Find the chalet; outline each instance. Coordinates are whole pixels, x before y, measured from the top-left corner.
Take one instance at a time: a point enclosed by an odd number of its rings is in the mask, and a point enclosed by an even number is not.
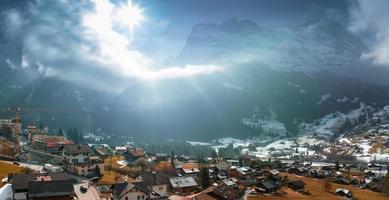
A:
[[[235,186],[237,184],[238,180],[234,178],[228,178],[230,179],[225,179],[221,180],[221,182],[229,186]]]
[[[288,169],[287,172],[288,173],[297,174],[295,175],[305,176],[307,174],[308,170],[306,167],[292,167]]]
[[[228,172],[224,170],[220,170],[217,176],[218,179],[226,179],[228,176]]]
[[[228,172],[229,176],[234,177],[240,179],[249,179],[254,171],[254,170],[247,166],[243,166],[245,167],[231,167],[231,168]]]
[[[111,154],[110,153],[108,149],[103,147],[104,146],[96,146],[98,147],[94,147],[95,155],[102,159],[103,160],[107,158],[109,158],[107,157]]]
[[[205,193],[210,196],[217,200],[234,200],[239,198],[239,193],[238,189],[235,188],[225,184],[224,183],[214,186],[212,186],[209,188],[205,190]]]
[[[241,185],[245,187],[251,187],[256,186],[258,182],[257,183],[257,179],[251,178],[247,179],[242,179],[238,181],[239,185]]]
[[[229,164],[228,165],[232,166],[239,167],[240,162],[238,161],[240,160],[229,159],[225,161]]]
[[[67,139],[61,136],[54,136],[42,135],[38,134],[40,135],[34,135],[32,138],[32,146],[35,150],[36,149],[52,154],[61,155],[63,147],[63,145],[75,144],[74,143],[74,142]]]
[[[348,179],[343,177],[341,177],[334,179],[333,182],[340,184],[346,185],[350,185],[351,184],[351,180]]]
[[[70,165],[81,163],[85,163],[88,161],[88,157],[92,155],[93,151],[88,145],[70,144],[68,145],[64,145],[63,151],[63,155],[65,158],[65,162]]]
[[[112,185],[111,189],[113,197],[116,200],[136,200],[157,199],[167,199],[167,195],[161,194],[147,187],[144,183],[145,182],[132,182],[134,183],[122,182],[124,183],[119,183]]]
[[[114,153],[118,155],[121,155],[127,151],[127,147],[125,146],[116,146],[114,150]]]
[[[217,164],[216,162],[215,167],[219,169],[220,170],[227,170],[232,166],[233,166],[231,162],[228,162],[224,160],[217,160]]]
[[[97,175],[104,172],[104,161],[99,158],[100,157],[94,156],[90,156],[92,157],[89,157],[87,162],[83,163],[74,164],[72,169],[71,170],[67,170],[78,175],[84,176],[93,175]],[[99,173],[96,170],[98,167]]]
[[[262,174],[268,177],[271,177],[278,176],[280,173],[278,170],[274,169],[270,170],[264,170],[263,169]]]
[[[288,187],[296,191],[304,191],[305,187],[306,184],[303,181],[299,180],[297,181],[292,181],[288,183]]]
[[[133,148],[131,149],[130,149],[124,152],[123,155],[127,161],[132,162],[134,162],[140,159],[144,159],[145,157],[145,151],[143,149],[137,148]]]
[[[265,180],[259,183],[257,189],[260,191],[258,192],[266,193],[270,193],[275,192],[278,188],[278,184],[275,182],[271,180]]]
[[[171,189],[174,193],[185,194],[189,194],[195,191],[198,186],[198,185],[194,178],[192,177],[170,177],[169,180],[170,181]]]
[[[179,155],[175,157],[177,158],[176,159],[180,162],[189,162],[190,159],[191,161],[191,157],[186,155]]]
[[[75,192],[74,191],[73,184],[71,180],[59,180],[57,181],[37,181],[29,182],[28,188],[27,199],[30,200],[42,200],[47,199],[54,200],[58,199],[59,200],[73,200],[76,196]]]
[[[134,180],[143,182],[146,186],[152,190],[157,192],[163,195],[167,195],[167,192],[169,184],[169,180],[167,176],[161,172],[140,172],[138,176],[136,176]]]
[[[28,199],[27,195],[30,193],[30,182],[41,182],[62,181],[69,181],[72,179],[71,178],[68,174],[64,173],[40,173],[36,174],[13,174],[9,175],[9,181],[12,185],[13,194],[13,199],[18,200],[24,199]],[[33,189],[37,186],[36,185],[32,185]],[[34,191],[37,193],[40,191]]]
[[[104,164],[103,160],[96,156],[93,156],[93,149],[87,145],[83,145],[76,144],[72,145],[65,145],[63,149],[64,160],[64,164],[67,171],[75,174],[84,176],[96,174],[96,170],[95,172],[96,167],[98,167],[100,172],[104,172]]]
[[[190,177],[198,178],[197,177],[200,171],[198,168],[181,168],[180,170],[180,174],[183,176]]]

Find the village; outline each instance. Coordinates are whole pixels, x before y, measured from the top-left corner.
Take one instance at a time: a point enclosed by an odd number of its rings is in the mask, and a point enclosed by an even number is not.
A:
[[[259,147],[254,151],[237,146],[240,154],[228,157],[215,153],[208,157],[196,157],[192,155],[176,154],[173,148],[170,153],[162,152],[148,152],[132,143],[124,143],[119,146],[111,146],[107,144],[90,144],[80,141],[73,141],[60,134],[49,134],[47,128],[43,129],[31,124],[23,131],[18,115],[15,119],[1,120],[1,150],[0,173],[2,180],[0,192],[0,199],[115,199],[120,200],[165,199],[178,200],[193,199],[204,200],[221,199],[225,200],[242,199],[252,200],[257,199],[337,199],[341,198],[356,199],[387,199],[384,193],[388,193],[388,167],[387,162],[371,159],[366,162],[357,162],[344,152],[360,153],[364,151],[346,139],[329,144],[317,143],[318,141],[305,139],[305,143],[290,143],[281,140],[266,147]],[[363,138],[382,136],[386,137],[384,133],[368,133]],[[189,146],[200,144],[188,143]]]

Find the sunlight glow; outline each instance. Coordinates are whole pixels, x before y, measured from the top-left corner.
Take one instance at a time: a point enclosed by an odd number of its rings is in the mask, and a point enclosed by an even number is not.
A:
[[[139,8],[138,6],[133,4],[132,1],[128,1],[126,5],[122,5],[117,8],[114,12],[114,20],[128,27],[131,33],[133,31],[134,27],[140,24],[144,19],[143,13],[143,9]]]
[[[130,1],[124,4],[116,5],[108,0],[93,0],[95,7],[93,11],[85,14],[83,18],[83,26],[86,28],[85,33],[86,38],[95,41],[97,48],[91,56],[104,66],[124,77],[137,77],[144,80],[151,80],[186,77],[223,71],[222,67],[213,65],[195,65],[171,66],[167,66],[163,68],[152,66],[157,66],[152,59],[144,55],[132,46],[134,37],[133,33],[135,26],[139,25],[144,19],[142,9],[135,5]],[[126,30],[120,29],[125,28]]]

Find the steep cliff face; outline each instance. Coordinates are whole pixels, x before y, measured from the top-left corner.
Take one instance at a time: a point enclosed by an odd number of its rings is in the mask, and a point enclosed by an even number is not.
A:
[[[252,62],[262,62],[270,66],[274,69],[279,69],[291,71],[297,70],[302,71],[313,72],[328,69],[337,68],[359,62],[360,55],[366,48],[359,38],[352,34],[339,22],[329,19],[325,19],[309,22],[300,26],[268,27],[261,27],[250,21],[246,20],[229,19],[220,24],[199,24],[194,27],[192,32],[189,36],[186,44],[179,56],[177,58],[178,62],[201,63],[222,63],[231,65]]]

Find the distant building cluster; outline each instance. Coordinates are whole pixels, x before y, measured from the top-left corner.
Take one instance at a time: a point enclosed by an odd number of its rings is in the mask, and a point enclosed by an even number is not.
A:
[[[17,141],[18,135],[22,134],[22,124],[20,119],[18,118],[20,117],[17,117],[13,119],[0,119],[0,136],[13,141]]]

